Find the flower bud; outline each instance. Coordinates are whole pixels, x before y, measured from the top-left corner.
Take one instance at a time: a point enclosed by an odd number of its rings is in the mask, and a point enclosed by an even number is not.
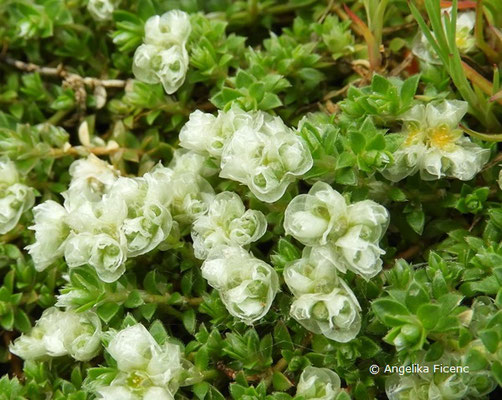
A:
[[[227,245],[232,245],[245,246],[259,239],[265,233],[267,225],[265,217],[261,212],[253,210],[246,210],[242,201],[238,195],[232,192],[223,192],[216,195],[209,208],[207,214],[198,218],[194,223],[192,227],[192,238],[194,242],[194,248],[195,256],[200,259],[204,259],[215,248]]]
[[[279,288],[279,278],[274,269],[266,263],[254,257],[242,248],[236,247],[225,247],[214,251],[202,265],[202,275],[214,289],[219,290],[221,298],[230,314],[249,324],[263,317],[269,310]]]
[[[191,27],[188,14],[179,10],[171,10],[160,16],[156,15],[151,17],[146,21],[145,28],[145,37],[144,41],[146,44],[158,46],[163,48],[167,48],[173,45],[184,45],[188,39],[191,31]]]
[[[294,301],[291,307],[291,316],[307,329],[314,333],[322,334],[328,338],[342,343],[347,342],[355,338],[359,332],[361,325],[360,307],[353,293],[343,281],[339,280],[340,286],[334,289],[331,293],[327,294],[315,293],[302,295]]]
[[[296,396],[302,396],[306,399],[325,400],[333,400],[341,390],[340,385],[341,384],[339,376],[332,370],[325,368],[318,368],[310,366],[305,368],[300,377],[297,387]]]

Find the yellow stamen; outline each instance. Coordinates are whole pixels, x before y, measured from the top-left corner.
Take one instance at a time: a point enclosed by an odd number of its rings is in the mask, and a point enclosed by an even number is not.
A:
[[[445,148],[453,144],[456,138],[456,137],[448,126],[444,125],[439,126],[434,128],[429,129],[428,135],[429,141],[432,146],[444,149]]]
[[[420,130],[415,128],[416,129],[410,129],[408,133],[408,135],[404,143],[405,146],[409,146],[415,144],[418,140],[420,137],[421,132]]]

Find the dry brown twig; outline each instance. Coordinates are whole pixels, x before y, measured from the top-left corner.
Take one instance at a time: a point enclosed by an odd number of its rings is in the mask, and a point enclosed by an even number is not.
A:
[[[92,88],[100,87],[109,88],[124,88],[128,82],[127,80],[111,79],[100,79],[93,77],[83,77],[75,73],[66,71],[61,63],[56,67],[50,67],[40,66],[36,64],[23,62],[24,61],[16,60],[7,56],[1,56],[0,60],[7,64],[25,72],[37,72],[42,75],[58,77],[70,83],[74,82],[78,82],[83,85]]]

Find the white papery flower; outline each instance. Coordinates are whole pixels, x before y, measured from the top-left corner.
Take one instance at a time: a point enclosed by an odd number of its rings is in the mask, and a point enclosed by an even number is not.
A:
[[[345,235],[336,240],[335,245],[336,252],[339,254],[334,261],[334,265],[342,272],[350,270],[360,275],[367,280],[375,276],[381,271],[383,262],[379,257],[386,253],[376,244],[366,239],[371,234],[365,233],[370,230],[364,225],[357,225],[350,228]]]
[[[16,168],[15,164],[6,157],[0,158],[0,234],[4,234],[10,231],[16,226],[20,219],[22,214],[33,206],[35,199],[35,195],[33,189],[23,184],[19,183],[20,178]]]
[[[341,382],[339,376],[332,370],[325,368],[319,368],[308,366],[304,370],[300,376],[300,379],[297,385],[296,396],[302,396],[306,399],[315,400],[334,400],[337,395],[341,392]]]
[[[30,227],[35,233],[36,242],[26,247],[34,262],[35,269],[38,271],[44,270],[64,254],[64,248],[68,235],[70,231],[66,221],[68,213],[65,208],[51,200],[49,200],[33,208],[34,218],[34,225]]]
[[[87,9],[91,15],[95,20],[102,21],[106,21],[111,19],[114,11],[120,1],[118,0],[89,0],[87,5]]]
[[[305,142],[278,117],[274,117],[259,110],[254,116],[255,120],[253,125],[245,125],[236,130],[222,151],[220,177],[230,179],[247,185],[251,191],[259,200],[270,203],[279,200],[285,192],[288,186],[312,167],[313,163],[312,157]]]
[[[172,195],[169,189],[170,177],[168,169],[158,165],[150,172],[146,174],[141,178],[119,178],[110,191],[110,198],[115,198],[127,203],[127,215],[120,229],[127,241],[127,257],[133,257],[147,253],[156,247],[169,236],[172,226],[172,217],[168,208],[171,201]]]
[[[77,360],[82,361],[87,361],[95,357],[100,352],[101,328],[101,324],[99,319],[95,313],[88,311],[82,313],[78,313],[71,311],[61,311],[54,307],[45,310],[33,329],[29,334],[25,334],[14,341],[9,348],[11,352],[24,359],[42,359],[48,357],[58,357],[68,354]]]
[[[72,211],[78,209],[84,202],[97,202],[101,200],[104,195],[108,193],[112,186],[118,178],[119,173],[113,166],[91,154],[87,158],[74,161],[70,166],[69,171],[72,178],[71,182],[67,191],[62,194],[65,199],[64,205],[67,210]]]
[[[19,183],[19,175],[17,171],[16,165],[6,157],[0,157],[0,188],[4,188]]]
[[[446,100],[436,105],[430,103],[426,105],[421,104],[415,106],[401,117],[405,122],[405,137],[401,147],[393,154],[394,162],[381,172],[388,179],[396,182],[419,171],[422,179],[427,180],[433,180],[445,177],[453,177],[464,181],[472,179],[482,168],[489,158],[489,149],[485,149],[471,142],[469,138],[464,136],[458,125],[467,110],[467,102],[455,100]]]
[[[199,175],[190,172],[184,173],[180,172],[172,175],[171,188],[173,195],[173,199],[171,205],[171,209],[173,216],[179,223],[190,224],[196,219],[206,213],[210,204],[214,198],[214,190],[210,184],[203,178]]]
[[[211,154],[216,147],[220,154],[224,144],[217,136],[216,117],[209,113],[205,113],[199,110],[196,110],[190,114],[189,119],[181,129],[179,134],[180,146],[190,150],[202,152],[206,151]]]
[[[160,346],[142,324],[138,324],[124,329],[114,335],[108,346],[107,350],[116,361],[120,372],[108,388],[98,388],[97,392],[106,399],[118,399],[118,395],[129,396],[124,398],[139,399],[167,399],[172,400],[174,394],[180,386],[193,383],[194,372],[190,363],[183,359],[180,347],[175,344],[167,342]]]
[[[184,82],[189,63],[189,57],[184,45],[174,45],[166,49],[153,45],[147,44],[143,44],[136,49],[134,56],[132,69],[135,76],[140,81],[151,84],[162,83],[163,87],[167,94],[172,94],[178,90]]]
[[[225,247],[211,253],[209,257],[202,265],[202,275],[212,287],[218,290],[221,298],[230,314],[249,324],[263,317],[269,310],[279,288],[279,277],[273,268],[265,262],[254,257],[245,250],[239,247]]]
[[[5,188],[0,188],[0,234],[4,234],[12,230],[18,223],[23,213],[28,210],[34,205],[35,199],[35,195],[32,188],[20,183],[16,183]]]
[[[346,230],[348,224],[347,217],[347,207],[346,202],[343,196],[326,183],[318,181],[314,184],[307,194],[302,194],[295,197],[289,204],[285,212],[284,227],[286,234],[291,235],[304,244],[309,246],[324,245],[333,237],[337,237]]]
[[[459,13],[457,16],[456,27],[455,43],[458,49],[461,54],[467,54],[475,49],[476,43],[473,33],[476,17],[475,12],[471,11]],[[424,34],[420,32],[415,38],[412,45],[412,51],[415,56],[424,61],[430,64],[441,64],[441,60],[437,55]],[[451,13],[451,8],[443,9],[443,13]]]
[[[194,252],[196,257],[200,259],[205,259],[212,249],[228,245],[245,246],[259,239],[266,232],[267,224],[265,216],[261,212],[254,210],[246,210],[241,198],[236,194],[232,192],[222,192],[217,195],[211,203],[207,214],[196,219],[192,227],[192,237],[194,244]]]
[[[154,352],[160,352],[160,346],[142,324],[137,324],[118,332],[110,342],[107,348],[108,353],[116,360],[118,369],[122,371],[129,371],[137,369],[143,369],[147,367]]]
[[[169,167],[174,175],[188,172],[205,177],[214,176],[218,171],[218,167],[204,156],[194,151],[178,148],[173,152],[173,158],[169,164]]]
[[[338,278],[333,263],[333,251],[331,247],[326,246],[324,247],[305,247],[302,254],[302,258],[287,264],[284,270],[284,279],[288,287],[295,297],[299,297],[302,295],[311,293],[331,293],[338,285]]]
[[[101,387],[97,390],[97,394],[101,396],[97,399],[104,400],[141,400],[141,397],[136,396],[128,387],[122,386],[114,385],[116,386]]]
[[[320,293],[306,294],[302,295],[293,302],[291,308],[290,313],[292,317],[308,330],[317,334],[322,334],[328,338],[338,342],[347,342],[355,338],[359,332],[361,325],[360,306],[355,296],[348,286],[340,278],[339,282],[340,286],[336,288],[329,294]]]
[[[246,126],[258,130],[263,122],[264,113],[252,113],[246,112],[235,105],[229,111],[218,111],[217,118],[209,113],[204,113],[199,110],[194,111],[190,116],[187,122],[180,131],[180,146],[192,150],[218,158],[221,157],[224,147],[239,128]]]
[[[418,377],[414,375],[406,376],[392,375],[386,379],[385,386],[386,394],[389,400],[430,400],[429,395],[429,384]]]
[[[184,45],[187,41],[191,31],[190,19],[188,14],[179,10],[172,10],[165,13],[161,16],[157,15],[151,17],[146,21],[145,28],[145,34],[144,43],[165,48],[174,45]]]
[[[127,250],[125,239],[118,241],[111,236],[105,233],[97,234],[93,234],[86,232],[70,236],[65,247],[65,258],[67,263],[70,268],[88,264],[95,268],[97,273],[101,280],[108,283],[113,282],[120,278],[125,271],[125,265]]]
[[[285,211],[284,228],[286,233],[291,235],[304,244],[314,248],[308,250],[308,258],[314,259],[314,265],[322,262],[327,271],[330,265],[344,273],[350,270],[368,279],[379,273],[382,266],[381,255],[386,253],[378,245],[389,223],[389,213],[384,207],[370,200],[361,201],[348,206],[343,196],[326,183],[322,182],[316,182],[307,194],[298,195],[290,203]],[[309,261],[300,261],[309,265]],[[310,251],[316,256],[311,256]]]
[[[377,242],[381,240],[389,224],[389,213],[387,209],[381,205],[371,200],[363,200],[350,205],[347,208],[347,217],[351,226],[361,225],[364,226],[363,233],[365,241]]]

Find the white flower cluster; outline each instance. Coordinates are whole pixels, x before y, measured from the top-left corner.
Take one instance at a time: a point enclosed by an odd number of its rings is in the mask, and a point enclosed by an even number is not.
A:
[[[284,271],[284,280],[295,297],[291,306],[290,315],[309,331],[318,334],[322,334],[330,339],[340,342],[347,342],[355,338],[359,332],[361,325],[360,306],[352,291],[343,280],[338,277],[331,261],[325,258],[313,248],[306,248],[301,259],[287,265]]]
[[[291,235],[303,244],[312,247],[318,256],[329,262],[342,273],[350,270],[368,280],[379,273],[382,266],[381,255],[385,253],[378,244],[388,226],[389,220],[388,211],[382,206],[370,200],[366,200],[347,205],[344,197],[329,185],[323,182],[316,182],[307,194],[298,195],[289,204],[285,212],[284,227],[286,234]]]
[[[191,114],[189,120],[180,132],[180,146],[213,157],[220,166],[220,177],[233,180],[247,185],[250,191],[261,201],[271,203],[280,199],[284,194],[288,186],[312,167],[313,163],[312,157],[306,144],[303,139],[284,123],[280,117],[275,117],[262,111],[246,113],[238,108],[233,108],[226,112],[220,111],[217,116],[197,111]]]
[[[466,54],[474,50],[476,46],[476,41],[473,32],[475,26],[476,14],[472,11],[458,13],[456,24],[456,34],[455,38],[456,46],[461,54]],[[419,33],[414,39],[412,47],[412,51],[415,56],[429,64],[441,64],[441,60],[436,54],[434,50],[423,33]],[[443,10],[443,13],[451,13],[451,8]]]
[[[128,178],[122,177],[107,163],[91,155],[88,159],[75,161],[70,168],[72,180],[68,190],[62,194],[65,198],[64,207],[51,200],[34,207],[34,226],[36,242],[27,247],[33,259],[37,270],[43,270],[63,255],[70,268],[88,264],[95,268],[100,278],[106,282],[114,282],[124,273],[126,259],[144,254],[159,246],[162,249],[168,248],[170,237],[179,231],[178,218],[181,223],[188,219],[189,224],[197,216],[206,212],[207,206],[213,195],[212,188],[199,174],[200,160],[177,154],[172,168],[166,168],[159,165],[142,177]],[[192,170],[188,168],[190,163]]]
[[[20,178],[14,163],[7,158],[3,157],[0,160],[0,234],[4,234],[12,230],[18,223],[23,213],[28,210],[33,206],[35,199],[35,194],[32,188],[20,183]]]
[[[224,247],[212,252],[202,265],[202,275],[212,287],[218,290],[222,300],[230,314],[240,319],[247,324],[251,324],[265,315],[269,310],[279,288],[279,279],[275,270],[268,264],[252,255],[243,248],[235,247]]]
[[[119,372],[109,386],[100,387],[95,390],[103,400],[174,400],[174,396],[180,386],[194,383],[197,379],[193,366],[183,357],[180,347],[167,341],[160,346],[143,325],[139,324],[124,329],[115,334],[107,347],[108,352],[116,362]]]
[[[401,117],[405,124],[404,140],[401,146],[393,155],[394,162],[381,172],[388,179],[395,182],[418,172],[423,180],[433,180],[445,177],[453,177],[464,181],[472,179],[482,168],[489,158],[489,150],[472,143],[468,137],[464,136],[458,126],[468,107],[467,102],[456,100],[446,100],[438,104],[416,105]]]
[[[199,217],[194,223],[192,227],[192,236],[195,256],[200,259],[205,259],[211,251],[223,246],[231,246],[233,245],[243,247],[251,243],[256,241],[263,236],[266,231],[267,223],[265,216],[260,211],[252,210],[246,210],[241,198],[235,193],[229,191],[220,193],[214,198],[206,215]]]
[[[334,400],[341,391],[341,384],[339,376],[332,370],[325,368],[318,368],[310,366],[305,368],[300,377],[297,387],[296,395],[302,397],[307,400]]]
[[[166,93],[171,94],[177,91],[184,82],[189,64],[189,57],[186,48],[186,44],[191,31],[191,27],[189,17],[185,12],[178,10],[172,10],[160,16],[158,15],[150,17],[145,24],[145,32],[144,43],[137,48],[134,55],[133,64],[133,72],[136,78],[143,82],[152,84],[161,83]]]
[[[344,197],[327,184],[322,182],[316,182],[308,193],[295,197],[285,211],[284,230],[305,245],[301,259],[289,263],[284,269],[284,280],[295,297],[291,310],[291,316],[309,330],[339,342],[347,342],[356,337],[361,327],[360,306],[352,291],[343,280],[338,277],[336,271],[345,273],[349,270],[360,275],[367,280],[379,273],[382,267],[380,255],[385,253],[378,245],[389,223],[389,214],[384,207],[370,200],[361,201],[347,206]]]
[[[95,20],[100,21],[106,21],[112,19],[113,13],[120,2],[120,0],[90,0],[87,4],[87,10]]]
[[[79,361],[87,361],[93,358],[100,352],[101,336],[101,324],[99,318],[94,312],[88,311],[81,313],[76,313],[72,311],[61,311],[54,307],[45,310],[40,318],[29,334],[24,334],[18,338],[10,345],[9,350],[20,357],[27,360],[41,360],[50,357],[57,357],[68,355]]]

